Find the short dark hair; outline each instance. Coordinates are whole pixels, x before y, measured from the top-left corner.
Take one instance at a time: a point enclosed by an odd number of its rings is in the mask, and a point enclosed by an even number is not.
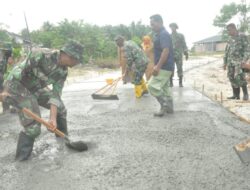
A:
[[[231,23],[226,26],[227,30],[229,28],[237,29],[236,25],[233,23]]]
[[[162,24],[163,24],[163,20],[161,15],[157,14],[153,15],[150,17],[150,19],[156,21],[154,22],[158,22]]]

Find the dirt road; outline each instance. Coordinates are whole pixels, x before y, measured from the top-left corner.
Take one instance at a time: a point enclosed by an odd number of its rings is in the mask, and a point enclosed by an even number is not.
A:
[[[220,106],[189,87],[181,89],[177,87],[173,88],[175,101],[175,114],[160,118],[153,118],[152,113],[158,109],[158,104],[152,97],[148,96],[138,100],[134,98],[132,86],[119,85],[118,93],[120,101],[93,101],[90,95],[96,88],[103,85],[97,78],[89,81],[79,81],[64,88],[63,99],[68,109],[68,121],[71,138],[81,139],[89,143],[90,148],[88,152],[80,153],[73,152],[64,147],[61,142],[45,129],[35,143],[34,151],[30,160],[22,163],[15,162],[14,159],[17,137],[20,129],[17,116],[8,114],[0,115],[0,189],[7,190],[17,189],[22,190],[49,190],[53,189],[72,190],[92,190],[116,189],[123,190],[154,190],[158,189],[191,190],[238,189],[236,190],[250,189],[250,166],[242,165],[232,148],[236,143],[250,136],[250,126],[239,121],[236,117]],[[48,117],[48,111],[43,111],[43,117]]]

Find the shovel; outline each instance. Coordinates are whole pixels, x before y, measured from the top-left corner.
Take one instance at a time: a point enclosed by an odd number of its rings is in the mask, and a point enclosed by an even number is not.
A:
[[[72,142],[67,135],[60,131],[61,130],[56,129],[55,131],[52,131],[59,136],[64,139],[65,144],[68,148],[73,149],[80,152],[88,150],[88,148],[86,144],[84,142],[80,141]],[[12,102],[15,107],[16,107],[23,112],[23,113],[32,118],[36,121],[40,123],[49,129],[54,127],[53,126],[53,125],[48,122],[44,120],[34,113],[28,109],[26,108],[24,108],[19,105],[18,104],[15,99],[14,99],[9,96],[8,98],[7,96],[8,101]]]
[[[234,149],[236,153],[239,157],[242,163],[247,164],[249,164],[250,162],[250,139],[247,139],[243,141],[234,146],[233,149]],[[250,121],[247,119],[241,116],[237,115],[241,121],[243,121],[249,124],[250,124]]]
[[[242,163],[247,164],[249,164],[250,162],[250,139],[246,140],[245,141],[238,144],[233,147],[235,151],[239,157]]]

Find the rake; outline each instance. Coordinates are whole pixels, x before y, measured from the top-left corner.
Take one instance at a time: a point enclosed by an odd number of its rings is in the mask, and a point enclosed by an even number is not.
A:
[[[118,78],[114,80],[108,79],[107,82],[108,84],[103,87],[95,92],[91,95],[93,99],[100,100],[119,100],[118,96],[117,95],[116,93],[115,95],[115,91],[117,87],[118,83],[121,79],[121,77]]]

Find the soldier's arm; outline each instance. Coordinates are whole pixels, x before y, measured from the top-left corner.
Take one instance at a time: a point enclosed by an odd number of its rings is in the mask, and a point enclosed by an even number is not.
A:
[[[125,46],[124,47],[124,51],[127,63],[126,61],[126,63],[129,68],[131,68],[133,64],[134,60],[133,49],[135,49],[131,46],[127,45]]]
[[[187,61],[189,57],[188,52],[188,47],[187,47],[184,35],[180,35],[182,36],[182,44],[183,48],[182,46],[184,52],[183,52],[185,56],[185,57]]]
[[[227,43],[225,50],[225,53],[223,59],[223,68],[225,71],[228,63],[228,55],[229,47]]]
[[[53,84],[52,95],[49,100],[48,102],[50,105],[50,117],[49,121],[52,125],[55,128],[48,129],[53,132],[57,127],[57,113],[58,107],[60,107],[62,103],[61,100],[62,89],[63,89],[65,79],[60,79],[60,80]]]
[[[63,78],[57,81],[56,83],[52,84],[53,86],[52,92],[53,92],[51,97],[50,98],[48,103],[51,104],[55,105],[56,107],[60,107],[61,105],[61,98],[62,92],[64,85],[64,83],[66,79],[66,78],[67,77]]]
[[[182,35],[182,43],[184,52],[187,52],[188,51],[188,47],[187,47],[184,35]]]
[[[56,120],[57,116],[57,106],[52,104],[50,106],[50,118],[49,123],[51,123],[53,127],[53,128],[48,129],[53,132],[56,130],[57,126],[57,118]]]
[[[243,50],[244,54],[243,59],[243,63],[245,63],[250,60],[250,43],[249,39],[245,36],[244,40],[243,41]]]

